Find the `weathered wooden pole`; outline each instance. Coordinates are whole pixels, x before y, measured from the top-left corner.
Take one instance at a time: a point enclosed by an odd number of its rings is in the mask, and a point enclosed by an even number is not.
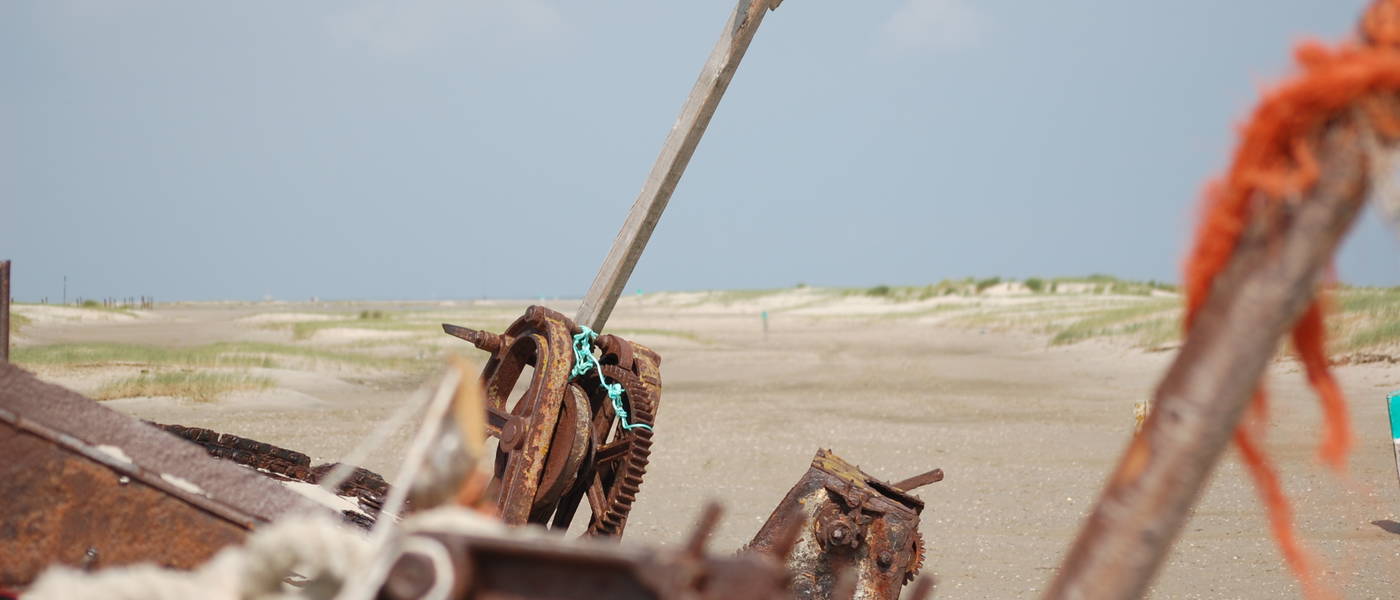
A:
[[[668,136],[657,159],[594,281],[584,298],[575,319],[576,323],[600,332],[611,313],[669,200],[766,12],[777,8],[782,0],[739,0]]]
[[[1217,278],[1182,347],[1153,396],[1152,410],[1143,429],[1124,453],[1045,597],[1052,599],[1125,599],[1143,597],[1230,439],[1279,344],[1314,297],[1337,246],[1363,205],[1369,185],[1362,127],[1352,116],[1334,121],[1321,134],[1317,152],[1321,173],[1314,187],[1296,202],[1273,202],[1251,221],[1226,268]]]
[[[10,284],[11,260],[0,261],[0,362],[8,362],[10,353],[10,329],[11,289]]]

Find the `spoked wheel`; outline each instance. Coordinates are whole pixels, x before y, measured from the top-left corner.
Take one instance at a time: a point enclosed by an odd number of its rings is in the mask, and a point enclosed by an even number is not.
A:
[[[597,339],[600,367],[573,378],[573,323],[559,313],[534,305],[501,336],[444,324],[444,330],[494,354],[482,372],[487,408],[487,434],[499,439],[493,479],[487,494],[494,494],[501,519],[508,524],[542,524],[565,531],[586,497],[590,514],[587,535],[620,535],[638,493],[650,454],[652,428],[660,395],[659,358],[652,350],[608,334]],[[622,385],[620,415],[599,378],[599,369],[608,382]],[[527,391],[512,399],[511,393],[528,365],[534,368]]]
[[[587,455],[591,415],[581,391],[569,384],[568,377],[572,364],[571,337],[566,319],[556,313],[532,307],[499,338],[499,349],[484,368],[482,377],[486,393],[487,434],[498,438],[495,472],[488,494],[496,496],[500,517],[506,524],[547,523],[564,491],[575,481]],[[528,389],[513,401],[509,396],[527,365],[534,368]]]

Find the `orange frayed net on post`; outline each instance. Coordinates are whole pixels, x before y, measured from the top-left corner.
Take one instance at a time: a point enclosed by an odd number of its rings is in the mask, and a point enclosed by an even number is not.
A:
[[[1368,10],[1361,23],[1362,43],[1344,43],[1333,49],[1314,42],[1301,43],[1294,52],[1302,71],[1265,95],[1241,131],[1241,138],[1228,174],[1208,187],[1205,197],[1205,208],[1185,270],[1187,331],[1206,299],[1214,279],[1224,269],[1259,202],[1280,202],[1298,199],[1317,181],[1318,167],[1308,140],[1329,120],[1358,108],[1366,112],[1375,128],[1391,138],[1400,134],[1400,120],[1379,110],[1369,110],[1378,94],[1400,92],[1400,0],[1376,0]],[[1323,595],[1309,557],[1294,535],[1291,510],[1272,463],[1262,449],[1259,438],[1268,402],[1261,382],[1247,417],[1234,434],[1236,443],[1268,509],[1272,531],[1288,565],[1302,583],[1309,598]],[[1344,399],[1329,369],[1325,347],[1324,304],[1320,297],[1310,304],[1292,330],[1292,343],[1312,386],[1319,395],[1325,418],[1325,430],[1319,452],[1323,462],[1342,473],[1353,440]]]

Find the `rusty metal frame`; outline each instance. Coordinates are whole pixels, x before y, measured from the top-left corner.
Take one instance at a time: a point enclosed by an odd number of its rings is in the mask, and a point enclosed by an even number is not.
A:
[[[176,485],[157,473],[134,463],[121,460],[115,456],[86,443],[71,435],[43,425],[0,407],[0,422],[7,424],[22,432],[39,437],[53,445],[77,454],[119,473],[181,500],[210,514],[247,529],[266,521],[253,515]]]
[[[892,484],[879,480],[825,449],[818,451],[806,472],[784,497],[744,551],[784,556],[793,578],[792,591],[796,598],[857,598],[861,600],[895,600],[905,585],[916,579],[923,565],[925,544],[918,530],[924,501],[908,493],[913,488],[943,480],[943,472],[938,469]]]
[[[0,512],[0,531],[12,532],[0,538],[0,586],[27,586],[45,566],[54,563],[90,567],[152,562],[176,568],[193,568],[223,547],[240,542],[250,529],[296,511],[318,512],[327,510],[278,484],[235,465],[211,459],[205,450],[61,387],[40,381],[33,375],[8,363],[0,363],[0,498],[5,498],[5,510]]]

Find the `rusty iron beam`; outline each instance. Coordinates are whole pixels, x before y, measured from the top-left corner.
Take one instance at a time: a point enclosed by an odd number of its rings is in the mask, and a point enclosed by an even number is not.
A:
[[[1368,193],[1368,170],[1362,135],[1370,135],[1351,115],[1330,123],[1315,141],[1322,174],[1314,187],[1297,202],[1275,202],[1253,220],[1242,237],[1229,264],[1216,281],[1183,346],[1153,395],[1152,410],[1143,428],[1126,449],[1047,592],[1045,598],[1141,598],[1165,558],[1238,423],[1280,341],[1314,297],[1337,246],[1354,221]]]
[[[779,557],[756,553],[730,557],[707,555],[704,543],[718,523],[719,509],[709,506],[681,549],[660,550],[535,537],[474,535],[442,531],[417,531],[398,544],[401,549],[379,587],[379,597],[388,600],[434,597],[430,592],[441,589],[443,597],[488,600],[575,599],[606,598],[620,600],[786,600],[793,597],[788,589],[789,576]]]
[[[607,256],[583,300],[574,320],[579,324],[601,332],[668,202],[767,11],[776,9],[781,0],[739,0],[669,134],[658,157]]]
[[[906,492],[923,486],[942,481],[944,477],[943,469],[934,469],[930,471],[892,484],[893,487]]]
[[[10,354],[11,302],[11,289],[10,285],[11,265],[11,260],[2,260],[0,264],[0,362],[8,362]]]
[[[466,341],[487,352],[494,353],[500,349],[504,342],[502,336],[489,332],[476,330],[451,324],[443,323],[442,327],[445,333]]]

